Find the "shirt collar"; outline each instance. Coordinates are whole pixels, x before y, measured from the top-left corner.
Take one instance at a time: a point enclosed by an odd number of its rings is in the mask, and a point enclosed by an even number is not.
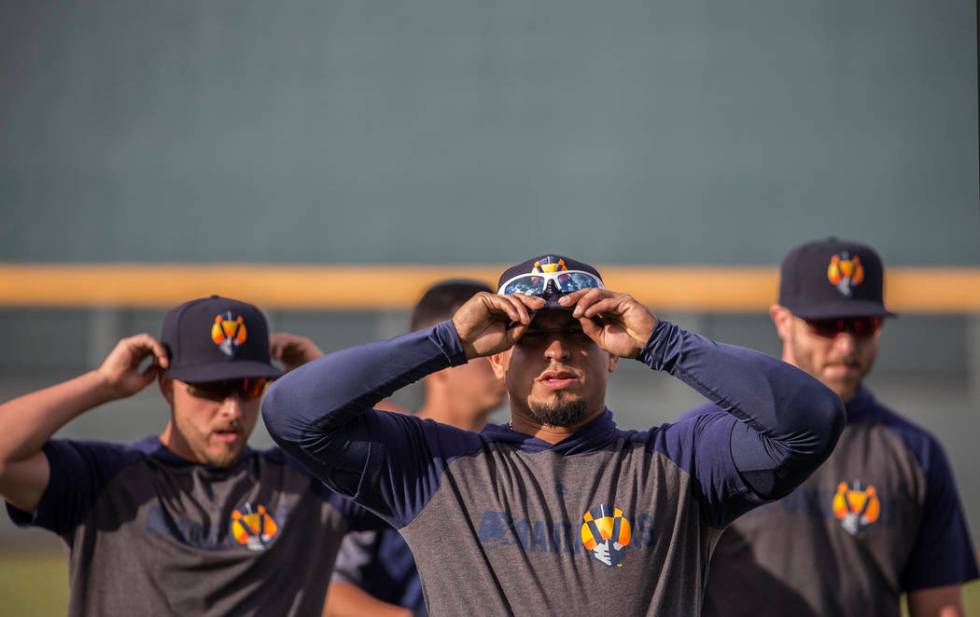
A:
[[[878,407],[878,403],[872,393],[862,384],[859,389],[854,398],[846,404],[846,410],[848,418],[848,423],[854,423],[859,422],[874,414]]]
[[[602,448],[615,438],[618,432],[611,410],[605,409],[601,414],[567,438],[556,444],[551,444],[541,439],[512,430],[508,425],[488,425],[480,432],[491,441],[506,443],[530,453],[545,451],[550,451],[556,454],[567,455],[577,454],[594,451]]]

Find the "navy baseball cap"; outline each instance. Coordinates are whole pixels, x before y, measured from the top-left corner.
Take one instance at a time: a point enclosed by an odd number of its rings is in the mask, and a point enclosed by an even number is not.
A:
[[[271,362],[268,327],[264,315],[254,306],[244,302],[214,295],[209,297],[189,301],[168,312],[163,321],[161,341],[168,353],[170,361],[169,374],[180,381],[196,383],[244,378],[276,378],[282,374]]]
[[[593,288],[601,288],[603,285],[601,276],[597,269],[590,265],[564,256],[553,254],[546,254],[526,260],[505,270],[498,280],[498,293],[504,294],[513,293],[523,293],[540,296],[546,300],[546,308],[572,310],[572,307],[565,307],[558,304],[557,300],[562,296],[580,289]]]
[[[832,238],[806,243],[791,250],[781,263],[779,303],[799,317],[810,320],[856,317],[892,317],[897,316],[885,308],[883,298],[884,269],[880,257],[870,246]]]

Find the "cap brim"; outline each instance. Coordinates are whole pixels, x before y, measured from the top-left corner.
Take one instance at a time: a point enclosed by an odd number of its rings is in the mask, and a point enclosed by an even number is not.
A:
[[[252,361],[226,362],[205,365],[185,366],[168,370],[168,374],[174,378],[187,383],[201,383],[205,382],[247,378],[265,378],[274,379],[282,376],[282,371],[269,364]]]
[[[861,300],[847,300],[826,304],[799,308],[790,306],[786,306],[793,314],[801,318],[810,320],[844,318],[865,317],[897,317],[898,315],[889,311],[881,304],[873,301]]]

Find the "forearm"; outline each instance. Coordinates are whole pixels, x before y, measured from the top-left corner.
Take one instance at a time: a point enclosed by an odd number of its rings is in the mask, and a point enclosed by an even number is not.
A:
[[[909,592],[907,596],[907,606],[910,617],[964,617],[965,613],[962,601],[961,585],[952,585],[925,589]]]
[[[723,410],[735,416],[741,423],[732,434],[732,452],[736,465],[757,492],[769,496],[788,490],[823,461],[831,451],[845,423],[843,404],[830,390],[798,369],[762,353],[739,347],[716,343],[662,321],[639,358],[653,368],[666,371],[685,382]]]
[[[378,480],[381,475],[395,473],[422,474],[431,461],[415,451],[397,456],[398,471],[393,472],[388,457],[392,450],[403,451],[409,440],[404,416],[372,411],[373,406],[398,389],[428,374],[466,361],[452,322],[445,322],[430,329],[333,353],[290,372],[275,383],[262,402],[262,415],[270,434],[279,446],[302,462],[310,471],[334,490],[353,498],[393,524],[407,502],[400,491],[373,490],[380,486],[390,486]],[[358,489],[369,488],[364,495]],[[365,481],[365,473],[373,478]]]
[[[333,353],[294,370],[274,383],[262,404],[263,417],[272,436],[286,448],[329,433],[372,409],[374,405],[399,389],[435,371],[465,362],[465,355],[451,322],[445,322],[430,329]]]
[[[361,617],[368,615],[379,617],[412,617],[413,611],[400,606],[384,602],[375,598],[356,585],[345,581],[335,581],[330,584],[323,612],[323,617]]]
[[[22,461],[38,453],[46,442],[64,425],[85,411],[116,398],[102,376],[96,371],[91,371],[68,381],[14,399],[0,406],[0,462],[7,464]]]

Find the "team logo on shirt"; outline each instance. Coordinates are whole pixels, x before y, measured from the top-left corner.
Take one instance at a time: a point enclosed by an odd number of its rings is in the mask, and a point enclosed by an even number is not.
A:
[[[581,526],[581,538],[583,545],[597,559],[609,567],[622,567],[622,563],[625,558],[626,547],[631,543],[631,528],[629,520],[624,516],[621,509],[615,506],[601,505],[588,511],[583,517],[584,522]]]
[[[853,289],[860,285],[864,279],[864,269],[859,256],[850,257],[847,251],[832,256],[827,271],[827,277],[829,282],[836,287],[841,294],[847,297],[851,296]]]
[[[279,532],[278,524],[262,504],[254,510],[250,504],[246,504],[243,508],[233,510],[231,528],[233,537],[237,543],[253,551],[261,551],[266,549]]]
[[[211,336],[212,340],[221,350],[226,355],[230,357],[234,356],[238,348],[246,342],[247,338],[247,331],[243,317],[239,316],[233,317],[231,312],[227,312],[215,316],[211,329]]]
[[[561,271],[565,271],[568,269],[563,259],[550,256],[547,256],[535,262],[532,269],[532,273],[552,273]]]
[[[845,482],[840,483],[833,498],[833,514],[840,521],[843,528],[852,535],[856,535],[879,519],[881,512],[881,505],[874,486],[872,485],[863,486],[861,482],[855,481],[852,486]]]

